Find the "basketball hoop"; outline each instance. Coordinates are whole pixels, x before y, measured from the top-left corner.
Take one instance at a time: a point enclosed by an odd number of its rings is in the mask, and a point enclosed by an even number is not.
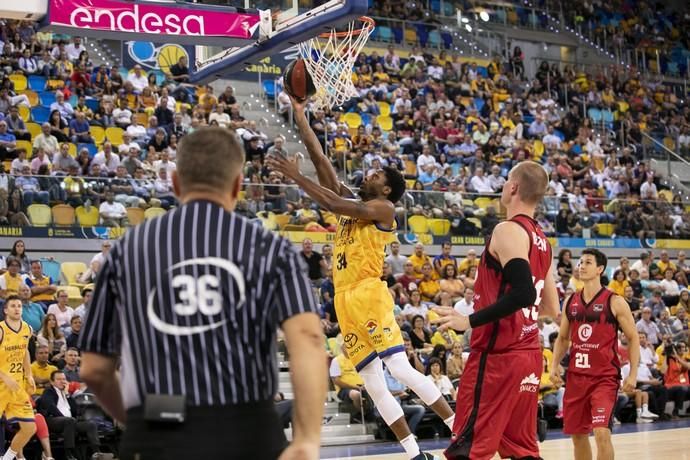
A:
[[[331,32],[322,34],[298,45],[300,55],[305,61],[307,67],[317,91],[312,99],[316,109],[324,109],[341,105],[351,98],[359,95],[352,81],[352,70],[357,57],[366,43],[375,26],[374,19],[363,16],[348,25],[348,30],[342,31],[331,30]],[[363,24],[358,27],[358,22]]]

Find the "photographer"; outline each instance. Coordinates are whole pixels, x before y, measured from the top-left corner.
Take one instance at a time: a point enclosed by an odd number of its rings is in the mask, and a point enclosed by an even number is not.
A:
[[[679,342],[674,345],[672,343],[665,346],[664,351],[665,358],[661,370],[664,375],[664,384],[668,391],[668,398],[675,403],[672,414],[673,419],[678,417],[679,412],[683,407],[684,401],[690,398],[690,385],[688,371],[690,368],[690,363],[682,358],[687,351],[687,345],[683,342]]]

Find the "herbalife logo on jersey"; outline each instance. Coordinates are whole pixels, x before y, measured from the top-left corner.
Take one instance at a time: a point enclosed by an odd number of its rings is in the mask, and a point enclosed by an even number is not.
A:
[[[539,389],[540,379],[533,373],[523,379],[520,384],[520,388],[519,392],[528,392],[537,393]]]

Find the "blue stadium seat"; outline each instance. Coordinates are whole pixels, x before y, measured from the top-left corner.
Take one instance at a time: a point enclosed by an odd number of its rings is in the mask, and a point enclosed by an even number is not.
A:
[[[480,98],[475,98],[474,101],[474,105],[478,112],[481,112],[482,108],[484,107],[485,103],[484,99]]]
[[[90,158],[91,157],[95,156],[98,151],[98,147],[94,144],[86,143],[81,143],[77,145],[77,152],[81,151],[84,148],[88,150],[89,154]]]
[[[51,278],[56,285],[60,282],[61,264],[57,261],[45,258],[40,259],[42,265],[43,273],[47,276]]]
[[[50,113],[50,109],[46,107],[40,106],[31,108],[31,118],[35,123],[40,124],[48,122],[49,117]]]
[[[262,83],[263,90],[268,100],[274,100],[276,96],[275,80],[264,80]]]
[[[441,32],[441,36],[444,43],[444,47],[447,49],[451,49],[453,44],[453,39],[451,33],[445,32]]]
[[[431,3],[431,9],[434,13],[439,14],[441,13],[441,4],[440,0],[432,0]]]
[[[48,107],[53,103],[56,101],[55,93],[46,91],[46,92],[39,93],[39,99],[41,104],[47,107]]]
[[[76,94],[72,94],[68,101],[72,106],[73,107],[77,105],[78,101],[78,97]]]
[[[28,78],[28,83],[29,89],[34,90],[32,91],[40,92],[44,90],[46,85],[47,80],[46,77],[39,75],[30,75]]]
[[[592,122],[597,123],[602,121],[603,117],[601,111],[598,109],[593,107],[589,109],[588,110],[588,116],[591,120]]]
[[[85,102],[86,106],[94,112],[98,111],[99,105],[99,100],[97,99],[91,99],[87,98]]]
[[[428,46],[432,47],[439,48],[442,46],[443,42],[441,35],[438,30],[433,30],[429,32],[428,37]]]
[[[392,31],[394,37],[394,41],[397,43],[401,43],[403,38],[403,29],[398,27],[394,27],[393,26]]]
[[[486,67],[481,66],[477,66],[477,71],[482,77],[487,78],[488,78],[488,72]]]
[[[425,25],[421,24],[416,24],[415,27],[417,35],[418,38],[421,46],[424,47],[427,45],[429,34],[428,29]]]
[[[394,41],[394,37],[393,32],[390,27],[386,26],[378,26],[377,25],[376,30],[378,34],[378,41],[392,42]]]
[[[561,141],[563,141],[565,140],[565,136],[564,133],[558,130],[554,130],[554,132],[553,134],[558,137]]]

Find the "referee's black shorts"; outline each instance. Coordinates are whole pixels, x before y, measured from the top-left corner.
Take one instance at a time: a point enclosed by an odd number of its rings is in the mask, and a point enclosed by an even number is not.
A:
[[[200,460],[213,459],[235,459],[276,460],[287,445],[282,423],[272,401],[256,403],[228,406],[191,407],[187,409],[186,421],[181,424],[155,423],[144,421],[142,408],[135,408],[128,410],[126,427],[120,447],[120,460],[159,460],[191,458]]]

